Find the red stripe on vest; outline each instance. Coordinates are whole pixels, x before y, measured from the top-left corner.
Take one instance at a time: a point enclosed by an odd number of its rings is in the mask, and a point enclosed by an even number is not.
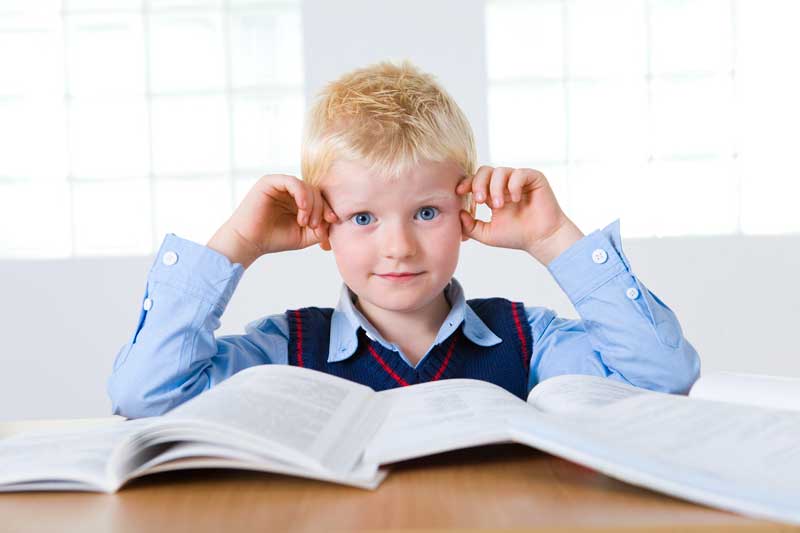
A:
[[[409,384],[392,370],[372,347],[370,343],[367,346],[371,354],[391,377],[394,378],[396,382],[402,386],[408,386]]]
[[[523,367],[528,369],[528,362],[527,345],[519,318],[516,305],[512,303],[512,312],[515,324],[522,348]]]
[[[433,382],[439,379],[446,368],[454,350],[457,338],[457,335],[453,335],[453,339],[449,348],[445,359],[440,368],[432,379]]]
[[[299,310],[294,310],[297,325],[296,329],[297,347],[297,356],[298,366],[303,367],[304,365],[303,361],[302,344],[302,330],[301,326],[302,324],[301,315]]]

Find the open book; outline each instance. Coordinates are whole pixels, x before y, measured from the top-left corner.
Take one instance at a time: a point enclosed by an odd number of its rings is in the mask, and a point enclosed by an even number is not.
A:
[[[283,473],[368,488],[378,487],[394,462],[451,450],[493,443],[518,442],[570,460],[624,481],[696,502],[756,517],[800,524],[800,412],[652,392],[604,378],[574,375],[554,377],[535,386],[526,403],[498,386],[478,380],[452,379],[377,392],[367,387],[320,372],[286,365],[262,365],[248,368],[162,416],[132,420],[71,431],[31,431],[0,440],[0,491],[43,490],[80,490],[114,492],[130,480],[154,472],[193,468],[231,468]]]

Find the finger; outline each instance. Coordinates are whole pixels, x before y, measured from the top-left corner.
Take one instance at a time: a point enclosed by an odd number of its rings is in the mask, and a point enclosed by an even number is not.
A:
[[[304,218],[307,219],[309,203],[309,196],[307,192],[305,183],[292,176],[286,175],[279,182],[268,185],[272,189],[286,192],[291,196],[298,210],[297,217],[297,221],[300,226],[305,225]]]
[[[336,214],[329,205],[326,204],[324,210],[324,219],[329,223],[333,223],[337,221],[338,220],[338,216]]]
[[[489,180],[494,169],[490,166],[481,166],[475,175],[472,181],[472,189],[477,203],[482,203],[486,201],[488,197],[488,186]]]
[[[314,205],[311,218],[311,228],[317,228],[320,223],[322,219],[322,215],[324,206],[320,190],[316,187],[312,187],[314,200]]]
[[[479,241],[480,242],[485,242],[487,237],[488,228],[488,224],[482,220],[476,219],[470,215],[467,211],[461,210],[459,214],[462,225],[462,234],[468,237]]]
[[[461,195],[469,193],[471,191],[472,183],[474,175],[466,176],[461,178],[456,187],[456,194]]]
[[[307,200],[307,206],[304,211],[304,222],[307,226],[311,227],[311,223],[316,203],[316,196],[313,187],[304,182],[304,187],[306,192]]]
[[[516,203],[520,201],[522,197],[522,191],[524,186],[529,180],[531,176],[529,169],[519,168],[512,172],[508,180],[508,189],[511,195],[512,201]]]
[[[323,219],[329,223],[333,223],[337,221],[338,217],[331,206],[326,197],[324,193],[321,190],[321,196],[324,208],[323,211]]]
[[[511,169],[506,167],[496,167],[492,173],[489,186],[491,197],[491,207],[496,208],[501,208],[504,203],[504,197],[508,182],[509,176],[511,173]]]

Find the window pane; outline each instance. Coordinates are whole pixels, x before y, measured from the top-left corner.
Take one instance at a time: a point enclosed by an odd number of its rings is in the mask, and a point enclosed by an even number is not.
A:
[[[222,33],[220,12],[157,13],[150,15],[150,41],[151,89],[155,92],[166,92],[182,90],[192,91],[214,89],[223,89],[225,85],[225,72],[223,66],[224,43]]]
[[[178,180],[162,179],[155,180],[156,234],[160,243],[166,233],[174,233],[179,236],[205,245],[219,227],[232,214],[231,199],[231,184],[229,180],[221,178],[211,178],[209,179],[182,179]]]
[[[640,0],[571,0],[568,4],[568,28],[569,72],[571,76],[610,77],[615,76],[642,78],[646,72],[647,51],[646,42],[644,3]]]
[[[81,255],[107,255],[146,254],[152,249],[150,191],[150,181],[145,179],[112,182],[74,183],[73,188],[74,201],[75,253]]]
[[[672,80],[653,80],[652,87],[653,120],[654,134],[654,156],[659,157],[667,157],[684,154],[723,154],[729,157],[733,151],[733,85],[729,77],[719,76],[708,78]]]
[[[303,79],[302,38],[300,13],[294,8],[278,6],[270,9],[248,10],[233,12],[230,17],[232,48],[232,84],[234,88],[261,86],[272,84],[301,84]]]
[[[155,10],[172,8],[177,7],[218,7],[222,4],[223,0],[145,0],[149,2],[151,9]]]
[[[229,122],[225,95],[209,95],[211,96],[160,97],[152,100],[152,122],[153,166],[155,174],[223,173],[229,169]]]
[[[519,161],[541,160],[562,161],[566,158],[564,92],[561,83],[537,86],[519,85],[496,85],[489,88],[489,131],[492,155],[492,159],[507,166]]]
[[[145,84],[144,45],[142,31],[142,16],[138,13],[130,13],[118,14],[70,15],[67,19],[67,31],[69,86],[69,94],[94,94],[107,92],[141,94],[145,93]]]
[[[571,82],[569,88],[569,121],[570,143],[569,150],[571,159],[613,160],[617,161],[635,159],[641,161],[647,158],[649,147],[647,141],[647,87],[644,79],[634,81],[602,82]]]
[[[67,168],[66,135],[66,121],[63,98],[31,98],[0,99],[0,146],[2,150],[0,157],[0,177],[45,179],[50,180],[62,180],[66,178]]]
[[[144,0],[63,0],[65,10],[105,10],[109,11],[114,10],[118,11],[123,10],[132,11],[141,9]]]
[[[731,68],[733,59],[731,5],[731,0],[650,0],[652,41],[652,71],[656,74],[672,72],[697,71],[728,72]]]
[[[739,180],[731,159],[709,159],[666,162],[654,162],[651,166],[652,179],[656,182],[655,194],[648,197],[640,197],[642,202],[649,198],[657,198],[659,201],[648,201],[653,217],[657,222],[656,236],[716,234],[733,234],[738,232],[739,216]]]
[[[560,77],[563,73],[563,9],[561,1],[546,0],[533,2],[491,2],[487,5],[486,18],[488,73],[489,79],[495,80],[525,77]]]
[[[202,242],[230,215],[234,171],[253,180],[268,172],[298,174],[304,103],[300,3],[290,0],[7,0],[0,3],[0,163],[0,255],[49,257],[62,255],[151,253],[160,241],[153,234],[175,232]],[[251,90],[234,93],[229,89],[236,85]],[[193,200],[189,207],[180,203],[180,198]],[[151,206],[151,197],[166,196]],[[231,154],[235,126],[236,152]]]
[[[621,232],[627,237],[642,237],[655,235],[657,231],[657,219],[652,216],[652,200],[656,192],[655,184],[648,174],[648,167],[645,161],[631,161],[621,160],[613,162],[572,162],[569,167],[569,216],[585,234],[604,227],[619,217]]]
[[[92,98],[90,99],[73,99],[70,104],[70,143],[71,175],[83,178],[113,178],[146,176],[150,173],[147,114],[147,105],[144,98],[115,100]]]
[[[240,170],[249,169],[271,173],[277,172],[273,169],[299,168],[304,102],[301,94],[296,91],[286,94],[276,94],[272,96],[237,96],[234,101],[234,144],[235,167]]]
[[[0,95],[31,95],[64,96],[64,76],[63,35],[59,11],[48,11],[42,12],[28,12],[12,14],[4,14],[0,19],[0,86]]]

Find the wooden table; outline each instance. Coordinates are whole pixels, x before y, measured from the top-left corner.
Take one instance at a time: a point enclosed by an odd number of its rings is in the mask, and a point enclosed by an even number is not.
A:
[[[751,519],[682,501],[617,481],[582,467],[520,445],[508,444],[463,450],[396,464],[391,474],[377,490],[370,491],[280,475],[214,469],[158,473],[131,482],[116,494],[32,492],[0,494],[0,531],[33,531],[130,532],[269,531],[464,530],[477,529],[547,531],[700,531],[705,532],[800,531],[800,528]]]

